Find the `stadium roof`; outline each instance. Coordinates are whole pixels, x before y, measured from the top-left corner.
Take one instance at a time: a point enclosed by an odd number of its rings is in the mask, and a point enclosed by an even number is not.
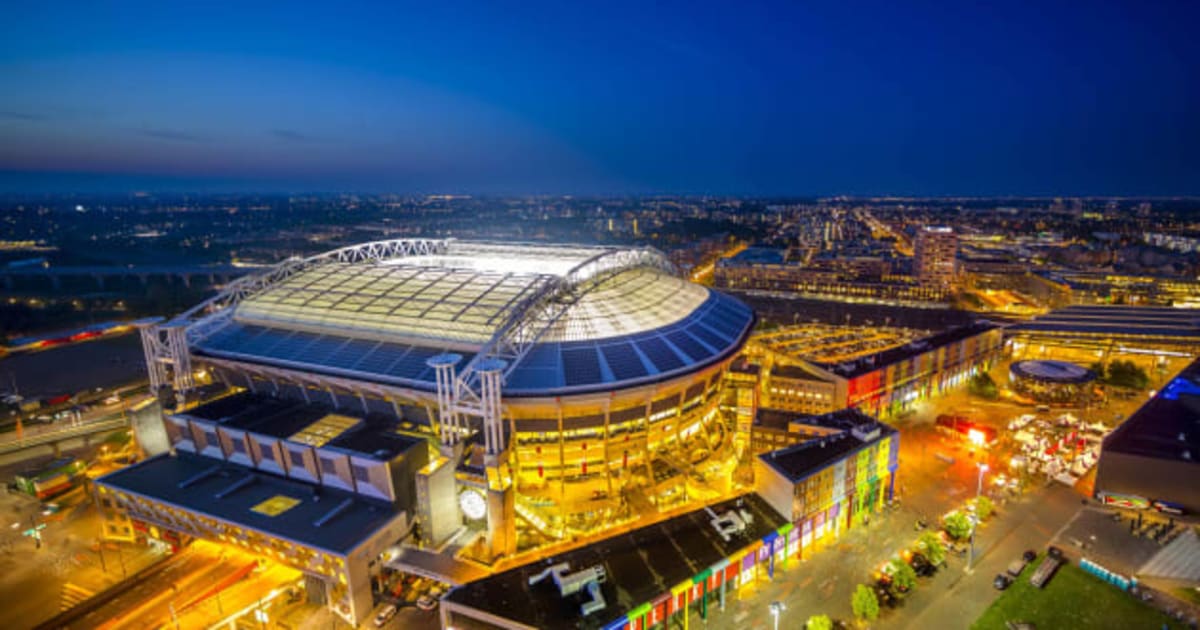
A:
[[[433,391],[435,377],[425,361],[438,354],[451,351],[464,357],[460,369],[481,354],[492,353],[502,343],[525,343],[526,350],[507,368],[505,395],[556,395],[657,381],[712,363],[736,351],[754,323],[753,311],[736,300],[680,278],[656,250],[473,243],[448,240],[367,244],[300,261],[291,261],[235,287],[208,304],[223,305],[190,326],[191,350],[200,355],[277,366]]]

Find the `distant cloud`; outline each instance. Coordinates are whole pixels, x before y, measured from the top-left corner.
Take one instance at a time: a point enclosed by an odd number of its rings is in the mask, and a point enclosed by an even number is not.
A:
[[[45,115],[33,114],[24,112],[10,111],[0,111],[0,119],[17,120],[31,122],[38,122],[47,120],[49,118]]]
[[[299,142],[303,143],[320,142],[319,138],[293,130],[287,129],[273,129],[268,132],[276,138],[288,142]]]
[[[207,140],[205,137],[187,132],[169,129],[140,128],[135,130],[142,135],[153,138],[167,140],[183,142],[203,142]]]

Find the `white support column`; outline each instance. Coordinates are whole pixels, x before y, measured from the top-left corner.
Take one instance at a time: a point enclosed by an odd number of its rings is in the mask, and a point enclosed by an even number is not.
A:
[[[458,442],[461,437],[462,429],[458,421],[456,393],[456,385],[457,377],[455,373],[456,366],[461,360],[461,355],[450,353],[443,353],[427,359],[426,365],[435,370],[438,423],[442,444],[446,446],[452,446]]]
[[[480,379],[480,392],[482,417],[485,436],[486,453],[490,455],[497,455],[505,450],[503,422],[501,408],[501,386],[504,368],[508,365],[506,361],[499,359],[486,359],[478,364],[477,369]]]
[[[145,361],[151,391],[157,393],[166,380],[165,369],[160,360],[161,347],[157,325],[139,326],[139,329]]]
[[[182,403],[184,395],[195,387],[194,379],[191,367],[190,354],[186,337],[186,324],[170,324],[166,327],[168,349],[172,366],[173,380],[177,401]]]

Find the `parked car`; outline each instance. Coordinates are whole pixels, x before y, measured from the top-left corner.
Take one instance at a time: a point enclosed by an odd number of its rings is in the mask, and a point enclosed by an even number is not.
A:
[[[1037,555],[1035,551],[1031,550],[1025,550],[1022,555],[1022,559],[1027,563],[1033,562],[1036,558]]]
[[[1012,582],[1012,578],[1005,574],[1001,573],[996,575],[992,583],[994,588],[1002,591],[1008,588]]]
[[[393,604],[389,604],[378,612],[374,619],[374,623],[376,627],[382,627],[396,615],[397,611],[397,607]]]
[[[910,564],[918,576],[923,577],[927,577],[932,575],[936,572],[936,568],[923,553],[917,552],[912,554],[910,560]]]
[[[417,600],[416,605],[420,610],[427,611],[432,610],[438,606],[438,600],[427,595],[424,595]]]
[[[895,597],[887,586],[876,584],[875,591],[879,604],[891,608],[893,608],[898,604]]]

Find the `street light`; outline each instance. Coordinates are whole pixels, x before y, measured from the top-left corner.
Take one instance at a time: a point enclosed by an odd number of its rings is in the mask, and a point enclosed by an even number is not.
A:
[[[773,624],[774,630],[778,630],[779,626],[779,618],[781,614],[786,608],[785,603],[778,601],[774,601],[769,604],[769,611],[773,618]]]
[[[979,516],[979,498],[981,494],[984,474],[988,471],[989,467],[986,463],[979,463],[977,466],[979,470],[975,506],[974,523],[971,530],[970,539],[970,553],[967,570],[969,573],[972,569],[975,554],[975,532],[980,521]]]

